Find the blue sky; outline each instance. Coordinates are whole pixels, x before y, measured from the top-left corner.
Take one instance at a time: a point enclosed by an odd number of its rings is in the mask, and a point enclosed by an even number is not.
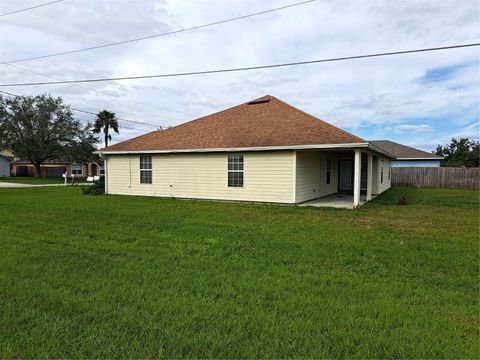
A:
[[[430,150],[456,136],[479,137],[479,101],[480,89],[479,48],[444,51],[258,71],[191,77],[89,84],[82,86],[63,85],[10,88],[4,90],[27,95],[44,92],[63,97],[71,106],[95,112],[106,108],[123,118],[171,126],[268,94],[273,95],[365,139],[388,139]],[[323,0],[270,14],[170,36],[82,53],[16,63],[14,67],[0,64],[1,83],[48,80],[27,70],[64,80],[97,77],[137,75],[247,66],[459,44],[480,41],[480,10],[477,1],[389,1],[335,1]],[[198,25],[290,4],[297,0],[225,0],[167,1],[67,0],[52,5],[2,17],[0,57],[2,61],[79,48]],[[151,127],[121,121],[121,134],[114,137],[114,143],[150,131]],[[0,13],[40,4],[40,0],[2,0],[0,4]],[[93,117],[79,113],[78,118],[85,122]]]

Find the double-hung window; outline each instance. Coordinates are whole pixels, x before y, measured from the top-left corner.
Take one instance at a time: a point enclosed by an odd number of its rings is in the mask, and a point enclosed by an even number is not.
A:
[[[72,175],[82,175],[82,164],[73,163],[72,166]]]
[[[330,184],[331,180],[331,159],[327,159],[326,166],[326,184]]]
[[[228,187],[243,187],[244,183],[244,159],[243,155],[233,154],[228,156]]]
[[[385,161],[381,160],[381,168],[380,170],[381,184],[383,184],[384,174],[384,162]]]
[[[140,184],[152,184],[152,156],[140,156]]]

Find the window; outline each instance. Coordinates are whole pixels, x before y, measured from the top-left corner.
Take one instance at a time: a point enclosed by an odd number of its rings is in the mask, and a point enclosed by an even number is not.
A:
[[[82,164],[73,163],[72,166],[72,175],[82,175]]]
[[[140,184],[152,184],[152,156],[140,156]]]
[[[380,172],[381,178],[381,184],[383,184],[384,174],[384,162],[385,161],[381,160],[381,168]]]
[[[228,187],[243,187],[244,183],[244,160],[243,155],[228,155]]]
[[[389,163],[388,174],[388,180],[391,181],[391,166]]]
[[[326,170],[326,184],[330,184],[331,180],[331,159],[327,159]]]
[[[101,176],[105,174],[104,165],[102,165],[104,164],[100,165],[99,170],[99,172]]]

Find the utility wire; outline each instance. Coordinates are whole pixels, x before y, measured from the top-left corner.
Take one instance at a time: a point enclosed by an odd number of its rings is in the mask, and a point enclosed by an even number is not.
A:
[[[209,23],[181,29],[158,34],[151,35],[115,42],[99,45],[84,48],[60,52],[18,59],[3,61],[1,63],[5,64],[46,58],[81,52],[125,44],[160,37],[181,33],[193,30],[196,30],[221,24],[235,21],[265,14],[315,2],[317,0],[309,0],[284,6],[236,17],[213,22]]]
[[[133,120],[121,118],[118,117],[117,119],[119,120],[137,124],[149,126],[154,127],[158,129],[162,126],[149,123]],[[84,113],[97,116],[96,115],[98,114],[93,112],[75,108],[71,107],[71,109],[75,111]]]
[[[285,63],[246,67],[218,69],[214,70],[197,71],[178,73],[159,74],[153,75],[130,76],[107,78],[101,78],[77,80],[58,81],[48,82],[14,83],[6,84],[0,84],[1,87],[32,86],[82,83],[101,82],[109,81],[132,80],[158,78],[175,77],[224,73],[246,71],[275,68],[304,65],[329,62],[352,60],[388,56],[416,53],[453,49],[454,49],[480,46],[480,43],[471,43],[469,44],[465,44],[431,48],[427,48],[399,51],[369,54],[341,57],[320,59],[314,60]]]
[[[157,129],[161,129],[163,127],[161,126],[156,124],[152,124],[144,122],[143,122],[117,117],[118,120],[137,124],[153,127]],[[81,109],[70,107],[71,110],[79,112],[96,116],[97,114],[93,112]],[[21,97],[21,95],[11,93],[6,91],[0,90],[0,93],[15,97]],[[145,130],[139,129],[134,129],[134,130],[144,131]],[[129,128],[132,129],[133,131],[133,129],[133,128]]]
[[[0,18],[1,17],[9,15],[26,11],[42,7],[50,5],[64,1],[65,0],[58,0],[54,1],[38,5],[10,12],[6,13],[0,14]]]
[[[15,69],[27,72],[58,81],[62,81],[62,80],[39,72],[31,70],[22,66],[11,64],[1,64],[3,65],[15,68]],[[111,95],[107,93],[94,89],[94,88],[79,84],[71,84],[74,86],[92,91],[97,94],[100,94],[109,96],[117,99],[118,100],[122,100],[119,96]],[[159,109],[173,111],[170,109],[166,108],[162,108],[158,106],[131,99],[125,98],[123,98],[123,100],[128,101],[136,103],[147,106],[153,107]]]

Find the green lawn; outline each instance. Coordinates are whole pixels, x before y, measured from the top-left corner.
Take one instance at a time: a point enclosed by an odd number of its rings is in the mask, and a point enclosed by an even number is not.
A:
[[[475,358],[479,358],[479,192],[461,190],[393,189],[357,211],[118,196],[84,196],[77,187],[26,189],[0,189],[0,358],[153,358]],[[395,205],[402,194],[410,205]]]
[[[16,183],[25,184],[53,184],[64,183],[64,179],[48,178],[23,177],[0,177],[0,182]]]

